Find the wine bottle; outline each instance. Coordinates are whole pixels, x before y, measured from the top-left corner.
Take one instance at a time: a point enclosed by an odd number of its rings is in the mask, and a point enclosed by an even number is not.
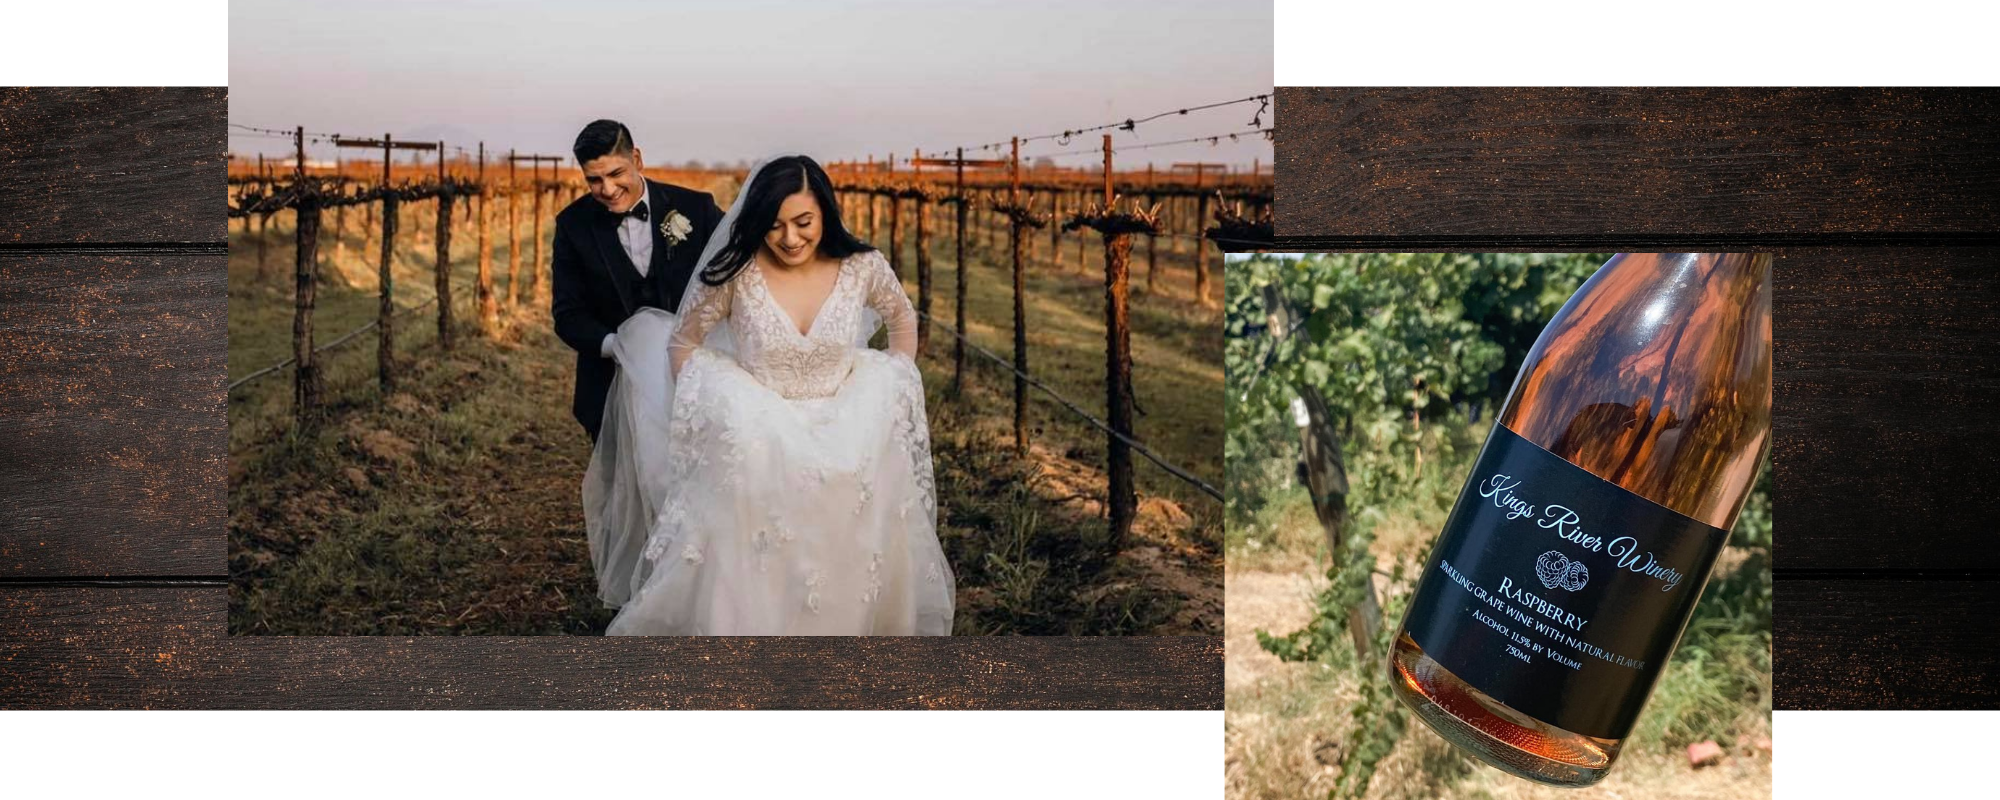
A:
[[[1581,286],[1545,327],[1527,357],[1430,556],[1391,650],[1391,680],[1398,697],[1442,737],[1501,770],[1544,783],[1582,787],[1600,780],[1610,768],[1678,640],[1747,497],[1770,443],[1770,258],[1769,254],[1618,254]]]

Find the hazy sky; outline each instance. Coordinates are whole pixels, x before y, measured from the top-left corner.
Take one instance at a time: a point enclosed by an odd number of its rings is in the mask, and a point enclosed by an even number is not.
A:
[[[612,117],[628,123],[651,163],[747,159],[792,148],[829,160],[980,144],[1270,92],[1273,80],[1272,5],[1266,0],[922,2],[911,0],[643,2],[417,2],[236,0],[230,4],[230,118],[233,123],[373,137],[381,134],[473,146],[567,155],[576,131],[593,118]],[[1115,136],[1118,144],[1155,142],[1249,129],[1255,103],[1160,120]],[[1128,151],[1119,166],[1194,160],[1269,165],[1272,146],[1257,135],[1239,141]],[[288,142],[231,133],[233,153],[288,153]],[[1066,146],[1047,141],[1022,146],[1024,156],[1098,146],[1096,134]],[[1068,156],[1059,163],[1087,165],[1093,156]]]

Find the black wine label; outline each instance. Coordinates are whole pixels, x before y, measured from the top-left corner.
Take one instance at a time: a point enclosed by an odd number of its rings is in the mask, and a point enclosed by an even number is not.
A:
[[[1428,655],[1465,682],[1514,709],[1565,730],[1608,739],[1625,739],[1684,628],[1728,532],[1672,511],[1594,475],[1496,424],[1431,554],[1403,625]]]

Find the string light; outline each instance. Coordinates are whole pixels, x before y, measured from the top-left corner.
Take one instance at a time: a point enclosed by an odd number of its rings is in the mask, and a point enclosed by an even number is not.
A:
[[[1114,153],[1124,150],[1135,150],[1206,141],[1218,145],[1223,138],[1239,142],[1239,136],[1260,132],[1269,140],[1274,129],[1262,127],[1262,117],[1269,112],[1272,95],[1267,93],[1241,98],[1178,108],[1144,116],[1046,134],[1024,137],[1019,140],[1022,144],[1039,141],[1053,140],[1059,145],[1066,145],[1078,135],[1107,130],[1134,132],[1139,125],[1168,117],[1186,116],[1190,113],[1256,102],[1258,107],[1249,123],[1252,130],[1157,143],[1114,148]],[[292,139],[299,135],[299,131],[254,126],[232,122],[228,126],[242,132],[230,135],[239,136]],[[305,131],[306,143],[323,144],[345,136],[340,134]],[[966,150],[994,152],[1014,145],[1011,139],[962,148]],[[1023,157],[1055,157],[1087,153],[1102,153],[1100,148],[1028,155]],[[946,158],[961,148],[955,146],[936,149],[929,154],[919,153],[917,157]],[[892,156],[887,163],[911,164],[911,159]],[[452,151],[462,156],[471,155],[463,146],[450,146]]]
[[[1135,132],[1138,125],[1171,116],[1182,116],[1193,112],[1256,102],[1260,105],[1253,115],[1250,129],[1160,142],[1115,146],[1112,153],[1198,143],[1218,145],[1224,140],[1239,142],[1246,136],[1259,135],[1268,141],[1274,140],[1275,127],[1261,127],[1262,116],[1270,111],[1271,94],[1262,94],[1238,99],[1186,107],[1121,121],[1019,139],[1023,143],[1048,140],[1066,143],[1080,134],[1113,129]],[[290,139],[299,135],[297,131],[260,127],[233,122],[228,125],[242,132],[230,135]],[[950,157],[962,148],[950,147],[927,153],[919,152],[913,157],[892,156],[883,163],[892,166],[899,163],[915,168],[915,160],[922,158],[941,159]],[[1023,154],[1022,158],[1047,158],[1103,153],[1102,148],[1087,148],[1055,152]],[[305,131],[306,142],[314,144],[330,142],[345,135]],[[1012,149],[1012,139],[961,149],[992,152],[1004,147]],[[458,156],[470,157],[472,152],[462,146],[452,145],[447,148]]]
[[[285,130],[252,126],[231,122],[229,126],[247,133],[231,135],[249,135],[276,138],[292,139],[299,134],[296,130]],[[329,142],[342,135],[334,134],[306,131],[304,134],[307,142],[315,144]]]
[[[1046,140],[1056,140],[1058,145],[1067,145],[1075,136],[1112,129],[1135,132],[1138,125],[1173,116],[1184,116],[1188,113],[1255,102],[1260,104],[1249,125],[1252,129],[1262,129],[1262,116],[1269,112],[1272,95],[1267,93],[1237,99],[1191,106],[1165,111],[1142,117],[1127,119],[1047,134],[1023,137],[1019,141],[1023,144]],[[962,148],[968,151],[996,152],[1012,147],[1013,139],[971,146]],[[928,157],[940,158],[959,149],[956,145],[937,149]],[[906,163],[908,159],[891,159]]]
[[[1259,136],[1268,141],[1273,139],[1276,127],[1270,127],[1193,137],[1183,139],[1151,143],[1120,146],[1114,146],[1111,152],[1116,153],[1195,143],[1206,143],[1212,146],[1218,145],[1225,139],[1231,142],[1237,142],[1248,136]],[[1023,158],[1055,157],[1085,154],[1103,154],[1103,148],[1088,148],[1057,152],[1024,155]]]
[[[1135,132],[1137,125],[1172,116],[1184,116],[1192,112],[1255,102],[1268,106],[1270,94],[1262,94],[1249,97],[1170,110],[1137,119],[1129,118],[1119,121],[1043,135],[1021,138],[1022,143],[1054,139],[1061,145],[1078,135],[1113,129]],[[1007,142],[997,142],[988,147],[1011,145],[1011,140]],[[1262,107],[1256,118],[1261,121]]]

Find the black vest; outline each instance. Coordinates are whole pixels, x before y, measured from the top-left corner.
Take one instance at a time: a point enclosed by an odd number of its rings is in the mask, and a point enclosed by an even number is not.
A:
[[[666,307],[661,299],[662,293],[658,274],[648,274],[635,284],[634,298],[635,308],[644,307],[653,307],[671,312],[676,309]],[[652,270],[656,273],[660,270]]]

